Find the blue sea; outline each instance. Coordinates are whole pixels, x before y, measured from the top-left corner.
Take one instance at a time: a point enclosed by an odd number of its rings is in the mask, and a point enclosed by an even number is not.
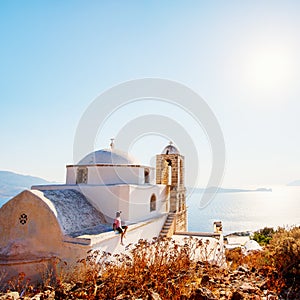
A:
[[[224,234],[235,232],[246,231],[254,231],[266,227],[278,227],[300,225],[300,186],[277,186],[272,188],[272,192],[228,192],[217,193],[216,195],[205,208],[200,208],[200,203],[203,192],[194,192],[187,195],[188,217],[188,231],[194,231],[213,232],[213,221],[222,221]],[[8,200],[0,199],[0,207]]]
[[[272,188],[272,192],[259,191],[243,192],[235,192],[217,193],[216,195],[205,208],[200,208],[200,202],[203,192],[195,192],[187,195],[188,217],[188,227],[189,231],[196,231],[213,232],[213,221],[222,221],[224,234],[235,232],[246,231],[254,231],[266,227],[287,227],[295,225],[300,225],[300,186],[277,186]]]

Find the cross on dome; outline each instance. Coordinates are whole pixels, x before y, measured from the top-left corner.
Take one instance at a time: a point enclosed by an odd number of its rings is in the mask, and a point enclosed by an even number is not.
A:
[[[114,148],[114,144],[115,138],[111,138],[110,141],[111,139],[110,147],[113,151]]]

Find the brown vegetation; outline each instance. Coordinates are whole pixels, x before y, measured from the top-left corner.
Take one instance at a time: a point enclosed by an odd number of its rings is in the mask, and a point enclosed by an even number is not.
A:
[[[300,259],[300,228],[294,228],[290,230],[280,229],[274,233],[270,242],[262,251],[243,256],[239,248],[226,252],[226,264],[223,263],[221,255],[217,256],[214,262],[207,261],[210,256],[208,244],[191,238],[185,240],[185,244],[181,245],[169,239],[156,239],[150,242],[142,240],[125,253],[113,255],[96,251],[88,253],[87,259],[80,260],[71,273],[65,273],[66,267],[63,263],[58,263],[56,278],[53,283],[52,273],[45,276],[43,284],[37,287],[31,286],[23,274],[11,280],[6,287],[9,291],[16,291],[25,299],[300,299],[299,281]],[[201,259],[195,257],[195,253],[200,247],[202,255]]]

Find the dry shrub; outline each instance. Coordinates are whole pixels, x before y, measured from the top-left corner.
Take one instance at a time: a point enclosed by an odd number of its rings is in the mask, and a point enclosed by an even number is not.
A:
[[[262,269],[275,270],[279,274],[283,276],[290,275],[300,275],[300,227],[294,227],[290,229],[280,228],[272,234],[272,238],[269,242],[269,244],[264,247],[263,251],[252,252],[251,254],[244,257],[241,255],[240,250],[233,251],[233,249],[226,254],[227,260],[232,261],[237,265],[245,263],[247,265],[259,270]]]
[[[81,281],[85,286],[85,291],[73,287],[71,293],[73,297],[84,299],[113,299],[119,295],[123,295],[127,297],[148,298],[154,291],[159,294],[162,299],[178,299],[182,296],[188,297],[192,292],[194,288],[200,284],[203,276],[210,272],[210,276],[216,276],[218,267],[212,268],[208,261],[212,254],[209,248],[209,242],[204,243],[200,240],[189,238],[184,240],[184,244],[179,244],[170,239],[155,239],[152,241],[140,240],[138,244],[133,246],[129,246],[131,249],[128,253],[118,254],[111,256],[107,253],[91,252],[87,259],[81,260],[77,270],[74,275],[73,281]],[[202,255],[203,261],[196,260],[199,251]]]
[[[1,268],[0,271],[0,291],[4,290],[6,284],[5,280],[7,276],[7,272],[6,270]]]
[[[281,227],[274,235],[269,245],[266,249],[266,258],[269,259],[279,272],[283,274],[283,276],[292,275],[300,275],[300,227],[294,227],[288,230]]]
[[[222,268],[223,257],[221,249],[211,247],[209,240],[205,241],[191,238],[187,238],[180,244],[171,239],[140,240],[137,245],[128,245],[125,253],[112,255],[106,252],[96,251],[90,251],[85,259],[80,260],[75,267],[71,267],[60,261],[56,261],[56,268],[51,269],[44,277],[45,281],[42,287],[48,289],[48,285],[54,286],[55,300],[70,299],[150,299],[155,298],[155,294],[159,295],[161,299],[203,299],[196,293],[206,289],[218,296],[220,295],[218,289],[231,284],[232,275],[238,273],[229,270],[236,270],[243,265],[250,271],[237,276],[249,276],[254,280],[263,278],[262,289],[267,289],[279,293],[283,286],[282,274],[298,274],[299,268],[299,228],[295,228],[289,231],[282,229],[275,234],[270,244],[262,252],[254,252],[244,257],[240,249],[226,251],[226,258],[230,265],[230,269]],[[25,275],[21,274],[9,283],[12,290],[23,292],[28,290],[29,282],[25,281]],[[54,270],[56,282],[50,281]],[[66,269],[71,270],[71,274],[66,276]]]
[[[278,292],[282,290],[284,286],[289,286],[292,281],[295,286],[299,286],[300,272],[300,227],[294,227],[290,229],[279,228],[273,235],[268,246],[267,244],[263,251],[253,253],[243,258],[241,262],[243,264],[247,264],[251,269],[256,271],[261,274],[266,278],[266,288],[272,289]]]
[[[273,264],[271,259],[270,259],[268,251],[264,250],[265,251],[254,251],[248,255],[242,258],[241,264],[246,265],[251,271],[261,275],[265,278],[265,282],[264,289],[268,289],[273,291],[279,293],[285,285],[285,281],[281,274]]]
[[[238,266],[242,264],[243,260],[244,256],[243,258],[242,252],[240,247],[232,249],[226,249],[225,256],[226,254],[226,260],[230,269],[233,270],[235,270]]]
[[[5,286],[5,289],[19,292],[19,294],[23,295],[26,291],[28,289],[32,289],[32,287],[30,284],[30,278],[27,278],[25,273],[23,271],[16,276],[14,276],[9,280]]]

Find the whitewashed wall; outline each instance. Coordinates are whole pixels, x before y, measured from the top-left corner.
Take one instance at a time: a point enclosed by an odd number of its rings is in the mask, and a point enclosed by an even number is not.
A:
[[[129,216],[129,220],[136,222],[142,219],[151,218],[162,213],[166,212],[167,205],[166,200],[167,202],[166,187],[163,185],[152,185],[136,186],[130,185],[130,195]],[[156,211],[150,211],[150,200],[153,193],[156,198]]]
[[[168,197],[166,193],[166,186],[162,185],[126,185],[128,184],[120,185],[98,185],[81,184],[77,185],[53,185],[33,186],[32,189],[43,190],[74,189],[83,193],[91,204],[93,206],[99,211],[103,213],[107,222],[111,222],[115,215],[116,211],[122,210],[122,220],[127,223],[134,223],[154,217],[166,212],[168,207]],[[151,212],[150,211],[150,198],[154,193],[156,197],[156,210]]]
[[[127,185],[98,186],[94,185],[86,185],[82,184],[84,185],[79,185],[81,190],[88,199],[91,204],[98,210],[102,212],[106,216],[107,222],[111,222],[111,221],[115,216],[116,211],[122,210],[122,218],[124,221],[128,220],[129,214],[129,209],[128,205],[129,199],[129,186]]]
[[[149,170],[149,183],[154,185],[155,181],[155,174],[154,169],[149,167],[136,166],[86,166],[88,170],[88,177],[87,184],[98,184],[102,185],[111,184],[120,184],[124,183],[131,184],[145,184],[145,169]],[[83,166],[67,166],[66,184],[76,184],[76,179],[77,169],[80,167],[82,168]]]

